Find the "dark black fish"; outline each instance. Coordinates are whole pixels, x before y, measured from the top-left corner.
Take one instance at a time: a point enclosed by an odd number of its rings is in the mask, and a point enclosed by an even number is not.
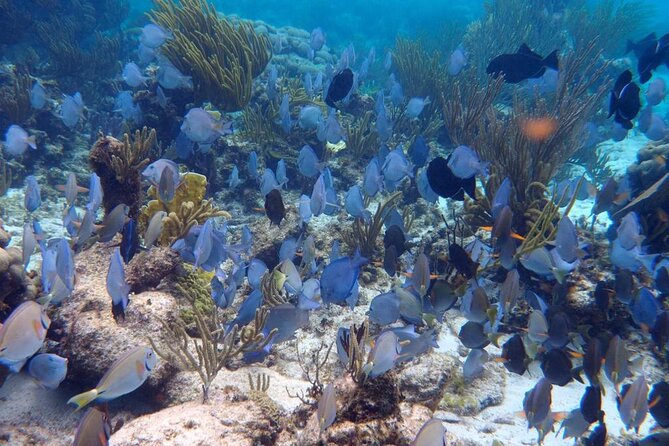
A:
[[[385,249],[385,251],[383,263],[383,267],[386,273],[390,276],[395,276],[397,272],[397,251],[395,246],[392,245]]]
[[[662,381],[657,383],[653,386],[648,399],[649,411],[659,426],[665,428],[669,427],[669,383]]]
[[[523,375],[527,369],[528,358],[522,338],[519,334],[516,334],[503,344],[501,357],[504,359],[504,367],[511,372],[521,375]]]
[[[652,76],[652,71],[658,68],[660,65],[669,63],[669,34],[666,34],[656,40],[651,42],[646,42],[643,52],[638,57],[638,65],[637,65],[640,81],[642,84],[647,82]]]
[[[457,201],[464,201],[464,193],[466,192],[472,199],[476,200],[475,191],[475,176],[467,179],[462,179],[453,174],[448,165],[449,158],[445,159],[442,157],[436,157],[429,163],[427,171],[427,177],[429,185],[436,194],[444,198],[450,198]]]
[[[139,242],[137,229],[135,219],[129,219],[122,228],[122,238],[120,248],[121,255],[125,263],[127,263],[132,259],[139,249]]]
[[[583,358],[583,370],[592,386],[600,386],[599,376],[605,352],[605,347],[599,338],[592,338],[589,342]]]
[[[475,276],[478,269],[479,264],[473,261],[468,253],[458,243],[453,243],[449,245],[449,261],[456,269],[460,273],[468,279],[470,279]]]
[[[264,205],[266,213],[271,223],[279,226],[284,217],[286,213],[284,205],[280,191],[278,189],[274,189],[265,196],[265,205]]]
[[[564,351],[554,348],[543,354],[541,362],[541,368],[546,379],[552,384],[563,386],[569,383],[573,379],[572,370],[572,363],[570,358]]]
[[[335,75],[329,85],[325,101],[328,106],[335,108],[335,103],[345,98],[349,93],[353,85],[354,76],[352,71],[350,68],[346,68]]]
[[[589,436],[583,439],[585,446],[607,446],[607,429],[605,423],[600,422],[590,434]]]
[[[665,446],[669,444],[669,431],[664,431],[660,432],[654,433],[645,437],[634,443],[634,446]]]
[[[437,320],[441,321],[444,313],[453,307],[457,301],[458,297],[457,295],[447,281],[443,280],[435,280],[429,292],[429,302],[437,316]]]
[[[615,282],[614,289],[617,299],[624,303],[628,304],[632,302],[633,297],[634,279],[633,274],[631,271],[624,269],[619,269],[615,275]]]
[[[656,34],[653,32],[648,35],[642,39],[636,42],[629,40],[627,42],[625,54],[633,52],[638,59],[648,50],[657,44],[657,39]]]
[[[592,423],[603,420],[604,413],[601,409],[602,397],[600,387],[588,386],[585,390],[584,394],[580,402],[580,409],[584,419],[589,423]]]
[[[556,311],[552,313],[548,319],[549,324],[548,333],[548,338],[545,343],[547,348],[562,348],[571,340],[570,331],[570,321],[568,316],[563,311]]]
[[[487,68],[487,73],[497,77],[503,74],[506,83],[517,83],[530,78],[540,78],[545,72],[546,68],[558,70],[559,66],[557,54],[557,49],[544,58],[532,51],[524,42],[519,48],[517,53],[509,54],[503,54],[492,59]]]
[[[595,303],[599,310],[605,314],[608,312],[610,305],[610,299],[614,292],[607,284],[605,281],[599,281],[596,286],[594,293]]]
[[[463,345],[468,348],[474,349],[483,348],[491,342],[484,332],[484,328],[482,324],[468,320],[461,328],[458,336]]]
[[[395,225],[391,225],[386,229],[383,240],[384,246],[387,250],[390,246],[394,246],[396,251],[396,256],[399,257],[406,251],[406,245],[405,247],[406,238],[403,230],[399,226]]]
[[[669,312],[665,310],[660,313],[657,318],[654,326],[651,330],[651,336],[657,347],[661,352],[668,348],[669,338]]]
[[[609,118],[615,114],[614,121],[622,125],[622,127],[629,130],[633,127],[631,120],[636,117],[641,107],[640,98],[640,89],[632,80],[632,72],[626,69],[618,78],[611,93],[609,107]]]
[[[663,294],[669,294],[669,268],[663,265],[657,272],[655,276],[655,284],[658,291]]]

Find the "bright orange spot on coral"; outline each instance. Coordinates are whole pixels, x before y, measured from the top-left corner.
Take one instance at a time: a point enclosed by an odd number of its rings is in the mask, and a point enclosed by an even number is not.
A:
[[[545,117],[543,118],[534,118],[525,120],[522,124],[522,132],[528,139],[539,142],[544,141],[554,134],[557,128],[557,119]]]

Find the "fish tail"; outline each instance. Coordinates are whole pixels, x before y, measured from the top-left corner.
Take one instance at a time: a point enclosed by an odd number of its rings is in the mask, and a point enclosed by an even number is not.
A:
[[[554,70],[558,70],[559,69],[559,65],[557,53],[557,50],[555,50],[547,56],[543,61],[544,66],[545,66]]]
[[[93,401],[98,397],[98,389],[92,389],[92,390],[76,395],[68,400],[67,404],[72,404],[76,406],[77,411],[84,407]]]

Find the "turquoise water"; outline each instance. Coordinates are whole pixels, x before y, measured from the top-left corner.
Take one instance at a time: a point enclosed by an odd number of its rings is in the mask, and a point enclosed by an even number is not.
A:
[[[166,8],[147,0],[0,0],[0,297],[0,444],[70,445],[86,434],[104,439],[107,414],[118,428],[113,445],[226,444],[231,436],[255,445],[337,444],[444,446],[444,428],[453,444],[631,445],[648,435],[667,436],[669,330],[669,2],[665,0],[503,0],[476,1],[210,0],[217,14],[205,15],[196,0],[165,0]],[[568,412],[573,440],[549,433]],[[188,17],[184,5],[196,5]]]

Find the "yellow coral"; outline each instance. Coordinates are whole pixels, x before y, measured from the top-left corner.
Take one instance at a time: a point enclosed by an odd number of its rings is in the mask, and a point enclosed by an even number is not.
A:
[[[196,224],[202,224],[209,218],[222,216],[230,220],[231,216],[228,212],[216,208],[211,199],[205,199],[207,180],[205,176],[197,173],[189,172],[184,175],[172,201],[168,203],[161,201],[155,187],[151,186],[148,191],[148,195],[151,200],[142,208],[140,216],[140,225],[146,227],[151,217],[158,211],[164,211],[168,214],[163,220],[163,229],[158,241],[161,246],[168,246],[177,239],[186,235],[192,226]]]

